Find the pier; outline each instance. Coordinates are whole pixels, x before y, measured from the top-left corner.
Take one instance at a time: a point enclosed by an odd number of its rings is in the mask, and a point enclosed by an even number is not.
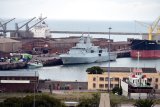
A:
[[[101,34],[99,35],[109,34],[109,33],[113,35],[148,35],[148,33],[139,33],[125,32],[95,32],[97,31],[93,32],[79,31],[49,31],[52,33],[66,34]]]

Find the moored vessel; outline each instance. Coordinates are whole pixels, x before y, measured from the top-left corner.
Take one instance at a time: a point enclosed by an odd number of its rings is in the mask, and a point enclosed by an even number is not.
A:
[[[36,61],[34,62],[30,62],[27,64],[29,69],[31,69],[43,67],[43,64],[40,62]]]
[[[39,18],[37,23],[40,23],[36,25],[31,29],[32,34],[33,32],[33,37],[36,38],[51,38],[51,35],[50,30],[48,26],[45,21],[42,21],[46,18],[42,18],[42,14]]]
[[[138,54],[139,51],[139,57],[142,58],[160,58],[160,44],[154,40],[133,40],[131,44],[131,57],[133,58],[137,58]]]
[[[62,58],[63,64],[82,64],[87,63],[102,62],[112,60],[116,60],[117,56],[118,55],[114,52],[108,52],[108,49],[102,49],[98,46],[94,46],[91,42],[91,37],[87,36],[88,37],[84,37],[82,36],[77,44],[69,50],[69,52],[65,54],[61,54],[60,56],[61,60]]]

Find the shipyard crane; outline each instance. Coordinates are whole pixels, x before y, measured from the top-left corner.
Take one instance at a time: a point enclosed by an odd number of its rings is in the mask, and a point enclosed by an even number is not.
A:
[[[18,23],[15,23],[16,31],[18,31],[19,30],[25,26],[26,26],[26,30],[30,29],[29,28],[28,24],[37,17],[34,17],[28,21],[19,27],[18,28]]]
[[[148,23],[143,22],[135,20],[135,24],[136,23],[147,28],[150,26]],[[142,35],[141,32],[138,34]]]
[[[160,33],[160,26],[159,28],[158,24],[160,21],[160,15],[153,23],[149,28],[149,33],[148,37],[149,35],[149,40],[152,40],[153,35],[152,37],[152,33],[157,27],[157,33],[156,31],[157,34]]]
[[[13,18],[8,21],[2,24],[0,21],[0,26],[1,26],[3,30],[3,34],[6,38],[6,34],[7,24],[12,21],[16,19],[14,18]]]
[[[158,26],[158,23],[160,22],[160,16],[157,18],[157,20],[155,20],[151,25],[143,22],[140,22],[140,21],[135,21],[136,23],[139,23],[140,25],[142,25],[148,28],[148,40],[152,40],[153,37],[153,31],[155,31],[155,29],[158,30],[156,31],[156,34],[159,34],[160,33],[160,27]],[[156,29],[157,28],[157,29]]]
[[[27,29],[27,31],[28,31],[35,26],[40,23],[48,17],[44,17],[46,18],[39,18],[39,21]]]

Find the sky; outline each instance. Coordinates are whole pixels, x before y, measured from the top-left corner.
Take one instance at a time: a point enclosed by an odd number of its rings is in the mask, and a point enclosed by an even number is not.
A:
[[[159,15],[160,17],[160,0],[0,0],[0,18],[28,18],[37,17],[41,14],[49,19],[64,20],[119,20],[128,20],[136,20],[151,21],[155,20]]]

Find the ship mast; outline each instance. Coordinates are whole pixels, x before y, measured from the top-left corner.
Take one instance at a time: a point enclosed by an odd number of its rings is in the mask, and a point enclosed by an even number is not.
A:
[[[137,60],[138,58],[137,69],[139,69],[139,58],[140,54],[138,50],[137,54],[138,54]]]

